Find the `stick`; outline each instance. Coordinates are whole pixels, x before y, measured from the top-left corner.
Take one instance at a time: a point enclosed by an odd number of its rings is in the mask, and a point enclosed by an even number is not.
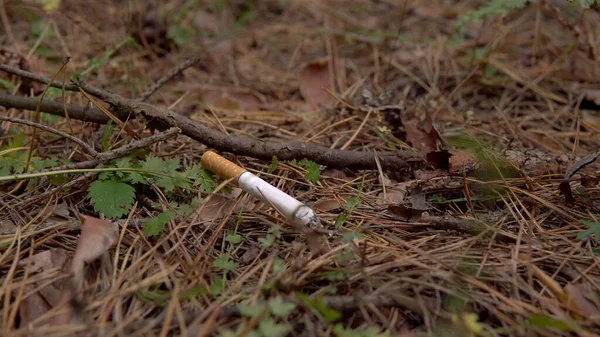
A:
[[[79,139],[75,137],[56,129],[52,128],[52,127],[22,119],[5,116],[0,115],[0,120],[2,120],[14,123],[30,126],[52,133],[59,135],[72,141],[79,145],[95,158],[100,154],[96,151],[86,143]]]
[[[377,163],[372,152],[333,149],[308,143],[295,141],[287,142],[272,142],[259,140],[243,136],[231,136],[220,132],[169,110],[120,96],[104,90],[90,86],[80,80],[74,84],[90,94],[113,105],[115,109],[114,115],[122,120],[134,118],[138,114],[146,112],[154,118],[159,120],[168,126],[176,126],[180,128],[183,134],[212,148],[221,151],[266,160],[270,160],[275,156],[280,160],[308,159],[322,165],[334,168],[365,169],[377,169]],[[420,155],[409,151],[378,152],[382,169],[390,171],[400,171],[424,165],[425,161]],[[69,113],[71,118],[102,123],[108,122],[108,117],[96,109],[86,109],[69,105]],[[18,108],[30,110],[34,110],[38,100],[34,98],[17,97],[0,93],[0,105],[10,108]],[[47,100],[43,100],[41,104],[42,111],[57,115],[64,116],[62,104],[58,102]],[[22,75],[47,84],[48,80],[22,70],[14,71],[10,72]],[[7,66],[0,65],[0,70],[6,70]],[[61,83],[52,83],[57,85]]]

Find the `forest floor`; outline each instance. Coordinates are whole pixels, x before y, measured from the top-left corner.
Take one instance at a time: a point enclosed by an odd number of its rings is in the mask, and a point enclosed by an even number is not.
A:
[[[0,113],[0,327],[1,336],[465,336],[516,336],[595,335],[600,333],[600,195],[597,158],[600,147],[600,12],[566,1],[370,1],[366,0],[288,1],[127,1],[0,1],[2,27]],[[207,150],[215,151],[313,208],[324,227],[317,230],[292,226],[269,204],[255,200],[230,182],[218,178],[198,163]],[[38,83],[54,78],[54,88]]]

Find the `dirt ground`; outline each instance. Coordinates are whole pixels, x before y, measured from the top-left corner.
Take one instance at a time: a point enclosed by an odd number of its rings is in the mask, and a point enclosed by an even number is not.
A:
[[[600,333],[600,195],[597,158],[600,152],[600,11],[594,1],[306,0],[136,1],[0,0],[0,107],[0,335],[5,336],[520,336],[594,336]],[[213,150],[311,207],[320,221],[316,229],[291,224],[269,202],[261,202],[199,164],[203,153]]]

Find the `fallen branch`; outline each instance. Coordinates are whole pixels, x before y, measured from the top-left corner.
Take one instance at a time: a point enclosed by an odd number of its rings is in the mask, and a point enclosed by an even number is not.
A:
[[[86,143],[81,140],[80,139],[63,132],[54,128],[41,124],[22,119],[5,116],[0,116],[0,120],[30,126],[52,133],[59,135],[70,140],[75,143],[79,145],[89,154],[93,157],[98,157],[99,153]]]
[[[169,110],[131,99],[97,88],[88,85],[82,81],[77,81],[73,84],[88,93],[113,105],[115,116],[122,120],[128,118],[134,118],[140,114],[153,120],[157,120],[166,127],[173,126],[180,128],[183,134],[216,150],[270,161],[275,156],[280,160],[307,159],[329,167],[357,169],[378,169],[374,152],[340,150],[308,143],[295,141],[287,142],[274,142],[258,140],[244,136],[231,136],[218,131]],[[424,161],[422,157],[415,153],[408,151],[379,152],[377,154],[383,170],[396,171],[410,168],[416,165],[423,165]],[[68,104],[69,118],[104,123],[108,122],[108,117],[95,109],[82,109]],[[11,96],[0,93],[0,105],[9,108],[16,108],[34,110],[39,99]],[[43,100],[41,104],[41,110],[48,113],[64,116],[62,104],[58,102]],[[33,74],[27,74],[27,78],[48,83],[49,81]],[[20,76],[29,72],[11,70],[12,73]],[[0,70],[5,70],[10,67],[3,65]]]
[[[196,56],[197,57],[192,57],[187,59],[181,64],[175,68],[168,72],[158,80],[150,87],[141,94],[137,99],[137,100],[141,102],[145,101],[165,84],[169,81],[200,60],[200,57]]]
[[[47,169],[39,172],[39,174],[58,171],[69,170],[87,169],[99,166],[104,164],[111,160],[116,159],[136,150],[167,139],[176,135],[181,131],[177,128],[171,128],[163,132],[130,143],[110,151],[100,153],[93,159],[81,162],[73,163]],[[18,203],[16,207],[24,207],[30,204],[35,203],[52,195],[63,189],[80,184],[98,173],[96,172],[88,172],[55,188],[33,196],[33,199],[26,199]],[[18,179],[23,179],[27,178],[32,174],[23,174],[21,175],[12,175],[11,178]]]

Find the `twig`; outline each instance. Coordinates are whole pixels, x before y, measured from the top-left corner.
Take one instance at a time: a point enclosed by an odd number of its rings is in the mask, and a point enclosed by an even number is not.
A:
[[[97,157],[91,160],[69,164],[57,167],[50,168],[40,172],[51,172],[61,170],[84,169],[94,167],[100,164],[103,164],[109,161],[123,156],[138,149],[146,147],[153,144],[167,139],[179,133],[180,129],[174,127],[165,131],[130,143],[110,151],[99,153]]]
[[[115,109],[115,116],[121,119],[133,118],[140,113],[152,116],[168,126],[176,126],[180,128],[183,134],[206,145],[217,150],[270,161],[275,156],[280,160],[308,159],[322,165],[337,168],[362,169],[377,169],[377,164],[373,153],[353,150],[340,150],[308,143],[295,141],[287,142],[271,142],[259,140],[244,136],[232,136],[225,134],[166,109],[123,97],[101,89],[90,86],[80,80],[74,84],[92,95],[113,105]],[[424,161],[422,157],[413,152],[408,151],[378,152],[382,169],[390,171],[398,171],[419,165],[423,165]],[[12,96],[0,94],[0,105],[12,108],[30,109],[32,103],[26,98],[16,99]],[[74,107],[69,109],[71,118],[75,119],[90,120],[92,116],[80,116],[80,113],[88,112]],[[60,103],[56,103],[51,111],[43,109],[48,101],[44,100],[42,104],[42,110],[49,113],[64,116],[64,112]],[[108,122],[108,117],[101,113],[93,112],[94,122],[104,123]]]
[[[72,141],[79,145],[87,151],[91,156],[95,158],[100,154],[90,146],[81,140],[75,137],[61,131],[45,125],[22,119],[5,116],[0,115],[0,120],[2,120],[14,123],[21,124],[34,127],[45,131],[59,135]]]
[[[177,67],[173,69],[168,72],[158,80],[150,87],[141,94],[136,100],[141,102],[145,101],[165,84],[172,79],[200,60],[200,56],[189,58]]]
[[[107,152],[99,153],[97,157],[91,160],[69,164],[58,167],[51,168],[41,171],[39,173],[63,170],[84,169],[98,166],[104,164],[109,161],[120,157],[137,149],[143,148],[155,143],[165,140],[179,133],[181,129],[175,128],[171,128],[163,132],[138,140],[126,145]],[[34,196],[33,200],[29,199],[23,201],[17,204],[19,208],[22,207],[26,204],[31,204],[50,196],[62,189],[79,184],[96,174],[96,172],[89,172],[53,189]]]
[[[78,120],[103,124],[108,123],[108,117],[100,110],[93,108],[89,108],[71,104],[66,104],[70,117]],[[34,97],[15,96],[0,92],[0,106],[5,106],[3,107],[34,111],[39,100]],[[62,102],[46,99],[41,102],[41,111],[51,114],[65,117],[64,110]]]
[[[61,89],[63,88],[62,82],[58,81],[51,81],[47,78],[43,76],[39,75],[23,70],[17,68],[11,67],[5,64],[0,64],[0,70],[20,77],[28,79],[45,84],[48,84],[53,87]],[[68,91],[78,91],[78,87],[73,84],[69,84],[64,86],[64,89]]]

